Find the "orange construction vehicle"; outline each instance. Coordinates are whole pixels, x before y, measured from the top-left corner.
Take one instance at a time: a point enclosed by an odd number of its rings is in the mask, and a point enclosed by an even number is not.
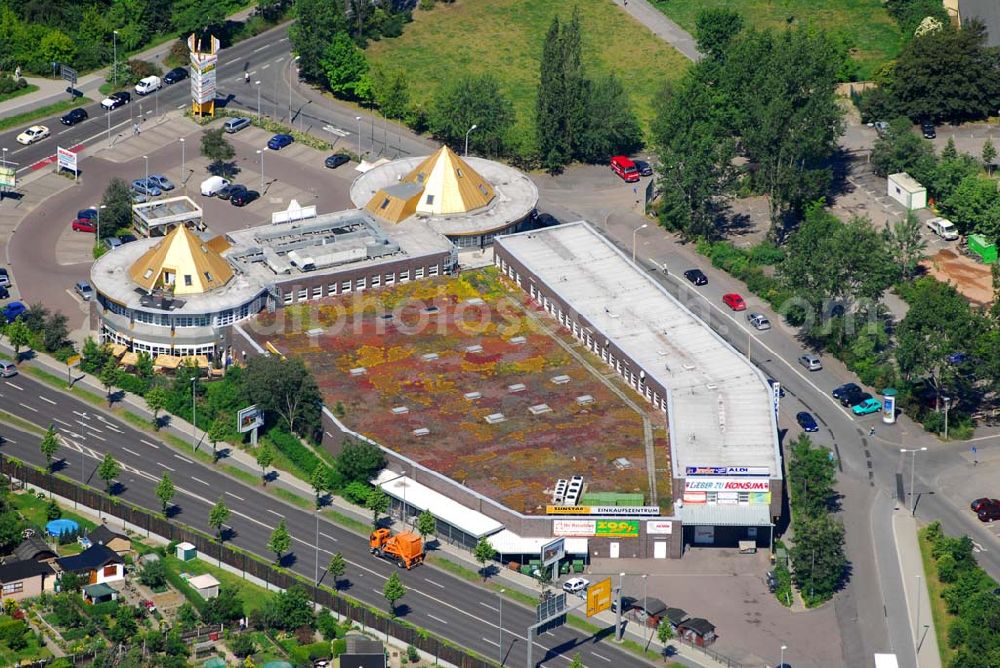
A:
[[[394,535],[386,528],[379,528],[370,534],[370,549],[371,553],[388,560],[394,560],[398,567],[409,569],[423,561],[425,555],[421,538],[418,534],[411,532],[405,532]]]

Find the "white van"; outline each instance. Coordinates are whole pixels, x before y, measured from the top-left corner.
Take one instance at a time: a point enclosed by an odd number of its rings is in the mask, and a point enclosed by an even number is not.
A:
[[[957,240],[959,237],[956,226],[950,221],[941,217],[935,217],[927,220],[927,227],[938,236],[945,240]]]
[[[155,76],[150,76],[142,79],[135,85],[135,91],[139,96],[149,94],[163,87],[161,77]]]
[[[205,180],[201,184],[201,194],[205,196],[214,196],[224,187],[230,184],[228,180],[218,176],[212,176]]]

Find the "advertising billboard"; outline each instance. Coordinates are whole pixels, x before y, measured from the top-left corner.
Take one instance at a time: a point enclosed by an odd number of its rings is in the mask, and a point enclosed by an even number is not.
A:
[[[14,189],[16,186],[16,171],[14,166],[0,166],[0,188],[9,189]]]
[[[203,50],[204,40],[200,43],[193,33],[187,41],[190,53],[190,66],[192,109],[194,113],[202,115],[214,115],[214,103],[216,95],[219,40],[213,36],[207,36],[207,51]]]
[[[558,538],[542,546],[540,557],[543,567],[549,566],[561,560],[565,555],[565,538]]]
[[[672,534],[672,526],[673,522],[668,520],[654,520],[646,522],[646,533],[650,535],[667,535]]]
[[[258,408],[256,404],[240,410],[237,417],[237,428],[239,433],[244,433],[264,425],[264,421],[263,411]]]
[[[552,515],[607,515],[630,516],[638,515],[647,516],[658,516],[661,512],[660,508],[656,506],[643,506],[639,507],[629,506],[570,506],[548,505],[546,508],[546,513]]]
[[[67,149],[61,147],[57,147],[57,151],[58,169],[65,169],[71,171],[75,174],[78,172],[77,159],[77,154]]]
[[[685,476],[770,476],[770,471],[768,467],[721,466],[720,466],[687,466],[685,469]]]
[[[769,492],[769,480],[753,480],[722,478],[699,478],[685,480],[685,492],[692,491],[719,492]]]
[[[553,520],[553,534],[557,536],[619,538],[639,537],[639,520],[597,519],[595,520]]]

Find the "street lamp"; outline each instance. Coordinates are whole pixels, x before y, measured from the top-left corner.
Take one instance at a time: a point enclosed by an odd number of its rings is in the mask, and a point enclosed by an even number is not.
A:
[[[112,147],[111,146],[111,109],[106,109],[107,129],[107,134],[108,148]]]
[[[356,116],[356,120],[358,123],[358,160],[361,161],[361,126],[362,116]]]
[[[503,643],[502,609],[503,597],[506,589],[500,589],[498,593],[499,603],[499,662],[502,667],[504,662]]]
[[[265,181],[264,174],[264,152],[269,149],[265,147],[256,151],[256,152],[260,157],[260,170],[261,174],[260,179],[260,190],[262,196],[264,192],[264,185]]]
[[[181,144],[182,150],[182,164],[181,179],[186,191],[186,179],[185,150],[185,138],[178,138]]]
[[[910,484],[911,506],[911,515],[915,515],[915,508],[916,496],[914,492],[915,457],[916,453],[926,451],[928,447],[922,447],[918,449],[909,449],[901,448],[900,452],[904,454],[908,453],[911,454],[911,477]]]
[[[117,88],[117,52],[116,39],[118,34],[118,30],[113,30],[113,75],[114,87]]]
[[[635,229],[633,233],[632,250],[632,262],[635,263],[636,259],[636,248],[637,234],[639,231],[648,227],[648,224],[643,224]]]
[[[197,442],[196,431],[197,433],[196,420],[196,389],[197,375],[191,379],[192,389],[192,448],[194,453],[196,450]]]
[[[464,156],[468,156],[468,150],[469,136],[471,132],[478,128],[477,124],[473,124],[465,134],[465,143]]]
[[[261,90],[261,80],[256,80],[255,84],[257,88],[257,114],[259,120],[261,116],[261,96],[260,98]]]
[[[944,439],[947,440],[948,438],[948,416],[950,408],[951,397],[947,396],[943,397],[944,403]]]
[[[649,627],[648,599],[647,592],[647,574],[642,574],[643,588],[643,606],[645,618],[645,623],[646,629],[643,634],[644,640],[648,641],[646,637]]]
[[[101,236],[100,231],[100,217],[101,213],[106,207],[106,205],[100,205],[97,209],[97,235],[96,239],[97,243],[100,243]]]
[[[624,572],[619,572],[619,583],[616,610],[616,621],[615,638],[617,642],[621,642],[623,638],[622,615],[622,600]]]
[[[915,651],[919,654],[920,644],[920,624],[921,602],[921,575],[916,575],[917,582],[916,599],[917,610],[916,615],[916,630],[914,635]]]
[[[148,156],[144,155],[142,157],[145,162],[145,185],[147,193],[151,192],[150,191],[149,186],[149,166],[148,162],[149,160]]]
[[[288,76],[288,91],[289,93],[288,104],[289,124],[291,124],[292,118],[291,107],[292,99],[292,84],[291,65],[296,61],[300,60],[300,56],[295,56],[295,58],[289,61]]]
[[[784,653],[788,646],[784,645],[784,644],[780,646],[781,655],[780,653],[780,660],[778,668],[784,668]]]

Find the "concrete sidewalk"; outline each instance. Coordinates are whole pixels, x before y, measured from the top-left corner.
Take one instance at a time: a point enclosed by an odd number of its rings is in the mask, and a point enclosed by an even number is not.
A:
[[[650,4],[647,0],[614,0],[616,4],[622,6],[624,10],[649,29],[656,35],[672,46],[680,53],[690,60],[697,61],[702,58],[702,54],[698,51],[695,39],[676,23]]]
[[[942,666],[933,617],[931,613],[931,602],[919,546],[917,532],[917,522],[906,507],[898,507],[893,511],[892,522],[893,537],[895,542],[911,628],[917,652],[917,668],[938,668]]]
[[[27,95],[20,96],[0,103],[0,117],[6,117],[24,113],[33,109],[71,98],[67,92],[68,82],[61,79],[34,77],[24,77],[29,83],[39,86],[39,90]],[[140,53],[129,54],[120,50],[118,56],[121,61],[129,59],[139,59],[153,62],[168,70],[163,62],[174,41],[168,40],[160,44],[146,49]],[[105,80],[108,70],[102,69],[83,75],[78,80],[75,88],[96,101],[95,95],[100,95],[98,90]],[[227,17],[229,21],[244,21],[256,11],[256,3]]]

